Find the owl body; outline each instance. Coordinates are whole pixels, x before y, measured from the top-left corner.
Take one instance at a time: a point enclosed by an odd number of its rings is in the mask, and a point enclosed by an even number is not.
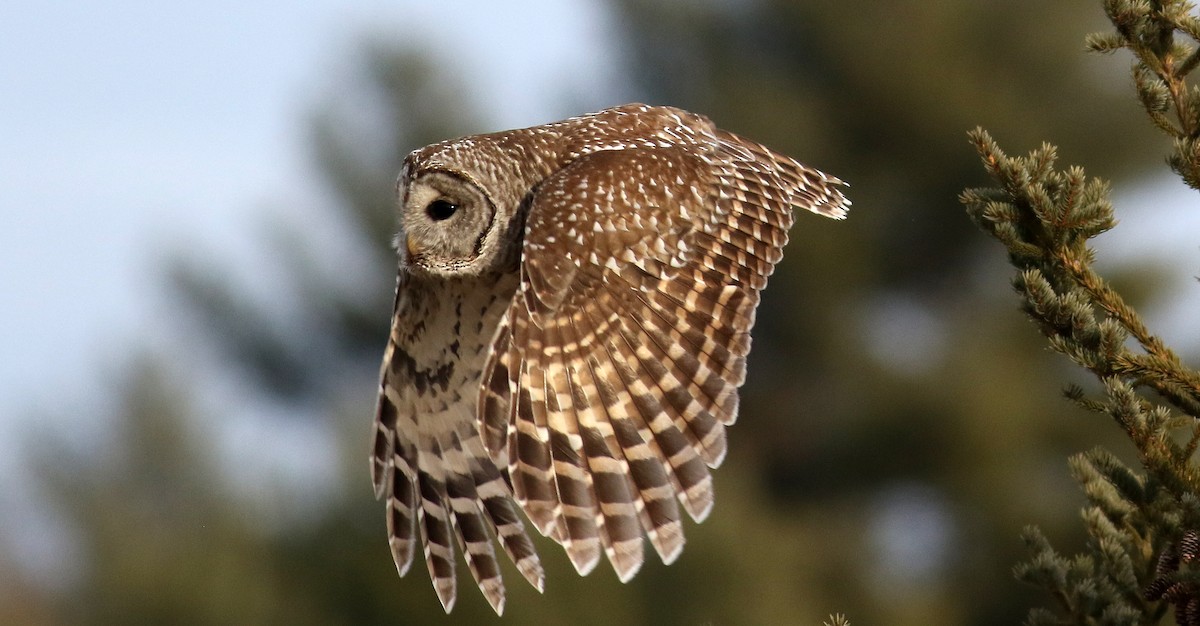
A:
[[[439,598],[448,612],[455,602],[455,546],[492,607],[501,613],[505,595],[493,546],[499,543],[528,581],[541,591],[544,576],[517,507],[538,531],[562,544],[579,573],[589,573],[605,555],[622,581],[630,579],[642,565],[644,537],[668,564],[683,549],[682,510],[698,521],[707,516],[713,502],[710,469],[725,456],[725,427],[735,420],[758,298],[787,240],[795,207],[840,219],[848,207],[840,181],[717,127],[701,116],[666,107],[628,105],[542,126],[452,140],[417,150],[407,158],[400,179],[400,270],[393,326],[383,363],[372,462],[376,494],[387,499],[389,540],[401,575],[413,560],[418,535]]]

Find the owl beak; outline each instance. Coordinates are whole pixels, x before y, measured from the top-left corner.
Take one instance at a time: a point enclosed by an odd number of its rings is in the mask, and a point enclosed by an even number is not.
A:
[[[407,258],[412,259],[420,252],[412,236],[410,235],[406,237],[405,242],[406,248]]]

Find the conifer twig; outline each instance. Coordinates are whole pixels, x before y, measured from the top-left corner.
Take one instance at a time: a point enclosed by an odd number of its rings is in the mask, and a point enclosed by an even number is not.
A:
[[[1092,373],[1103,386],[1103,395],[1091,398],[1080,386],[1068,386],[1066,396],[1087,409],[1107,414],[1123,429],[1137,451],[1142,472],[1128,468],[1107,451],[1097,448],[1072,459],[1072,471],[1089,499],[1083,515],[1090,540],[1085,553],[1069,558],[1057,553],[1037,528],[1029,527],[1024,536],[1033,556],[1014,570],[1020,579],[1047,589],[1060,610],[1033,609],[1028,624],[1155,624],[1173,607],[1177,624],[1200,626],[1200,478],[1195,456],[1200,444],[1200,374],[1146,327],[1140,316],[1093,267],[1094,253],[1087,241],[1116,225],[1106,182],[1086,178],[1081,168],[1055,169],[1055,147],[1045,144],[1025,157],[1008,157],[984,130],[976,128],[969,136],[997,187],[965,190],[960,198],[974,222],[1004,245],[1017,272],[1013,282],[1025,311],[1057,351]],[[1200,22],[1191,3],[1181,0],[1103,0],[1115,32],[1089,36],[1087,45],[1095,51],[1131,50],[1134,57],[1133,80],[1139,98],[1154,124],[1176,141],[1168,164],[1187,184],[1200,190],[1200,89],[1189,85],[1186,76],[1200,64]]]

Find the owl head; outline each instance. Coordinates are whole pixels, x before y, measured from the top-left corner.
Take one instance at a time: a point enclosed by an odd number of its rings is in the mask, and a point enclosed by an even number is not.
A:
[[[416,171],[410,177],[402,174],[398,187],[400,206],[400,229],[397,244],[402,266],[412,271],[443,275],[477,275],[492,267],[500,239],[496,221],[497,210],[494,201],[478,183],[465,173],[446,169],[433,168]]]
[[[531,188],[544,174],[530,170],[528,160],[522,161],[510,145],[501,145],[483,136],[428,146],[409,155],[397,183],[400,227],[396,242],[402,269],[441,277],[474,276],[505,269],[516,262],[523,224],[523,205]]]

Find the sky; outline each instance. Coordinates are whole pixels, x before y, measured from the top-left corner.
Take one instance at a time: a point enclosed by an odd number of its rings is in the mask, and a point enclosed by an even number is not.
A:
[[[551,113],[538,93],[548,82],[567,78],[570,65],[604,66],[603,54],[589,61],[602,15],[588,0],[526,2],[521,9],[489,2],[459,3],[437,12],[430,3],[322,0],[300,4],[229,2],[168,4],[127,0],[109,3],[3,3],[0,12],[0,122],[0,282],[7,293],[0,314],[0,406],[55,401],[62,387],[81,384],[81,370],[93,371],[149,322],[146,296],[161,288],[162,278],[153,268],[173,248],[213,245],[219,248],[251,245],[257,210],[269,199],[289,198],[300,204],[311,195],[313,174],[305,145],[306,116],[330,95],[355,61],[365,35],[403,42],[465,42],[463,46],[434,45],[438,55],[448,55],[490,99],[496,124],[523,125],[545,121]],[[540,39],[540,54],[531,54],[528,43],[481,51],[466,44],[491,40],[496,29],[513,35],[507,42]]]

